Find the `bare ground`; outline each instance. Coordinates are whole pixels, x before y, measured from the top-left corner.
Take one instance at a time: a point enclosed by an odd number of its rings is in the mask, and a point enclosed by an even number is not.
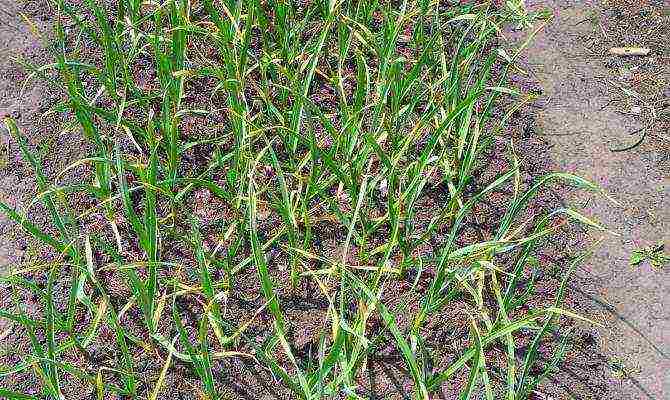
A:
[[[670,144],[662,139],[668,130],[654,132],[639,146],[628,151],[612,152],[637,141],[636,133],[648,123],[634,113],[619,109],[612,104],[612,81],[622,82],[606,65],[620,60],[609,60],[607,55],[591,52],[585,38],[601,35],[604,27],[599,20],[609,18],[606,2],[564,1],[532,1],[532,9],[551,8],[555,17],[539,35],[528,52],[528,70],[543,89],[543,97],[535,104],[538,126],[537,134],[545,138],[549,144],[548,152],[560,169],[576,173],[601,184],[619,205],[597,197],[574,194],[567,199],[568,203],[587,212],[607,226],[613,233],[591,238],[603,241],[579,273],[587,284],[578,289],[586,302],[594,306],[593,318],[605,326],[598,329],[597,344],[612,373],[611,399],[670,399],[670,269],[654,269],[647,264],[631,268],[629,261],[632,251],[664,240],[666,251],[670,246]],[[662,68],[670,59],[668,49],[652,48],[652,55]],[[639,2],[638,6],[649,5],[652,12],[657,10],[652,2]],[[657,34],[666,34],[670,26],[661,26],[665,31]],[[669,76],[657,76],[669,83]],[[656,124],[652,129],[662,129],[663,125]],[[629,11],[635,14],[635,7],[631,6]]]
[[[50,112],[61,98],[60,94],[38,79],[26,80],[28,74],[21,63],[28,62],[38,65],[49,63],[51,59],[40,37],[48,33],[50,22],[42,11],[44,4],[40,1],[26,1],[0,0],[0,119],[8,116],[13,118],[43,160],[45,169],[49,172],[60,170],[84,154],[86,143],[79,133],[65,129],[64,122],[58,113]],[[16,143],[10,138],[3,125],[0,129],[0,199],[24,212],[36,193],[36,187],[32,169],[22,159]],[[0,274],[6,265],[29,261],[39,255],[39,246],[29,240],[15,225],[8,222],[4,215],[0,215]],[[47,220],[45,213],[41,212],[39,204],[34,204],[28,211],[29,216],[39,223]]]

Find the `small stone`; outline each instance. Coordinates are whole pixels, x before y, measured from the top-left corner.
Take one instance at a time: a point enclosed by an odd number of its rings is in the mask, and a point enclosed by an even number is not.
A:
[[[639,106],[635,106],[631,107],[631,113],[636,115],[640,115],[642,111],[642,108]]]
[[[383,197],[386,197],[388,194],[388,183],[387,179],[383,179],[380,183],[379,185],[379,189],[380,193]]]

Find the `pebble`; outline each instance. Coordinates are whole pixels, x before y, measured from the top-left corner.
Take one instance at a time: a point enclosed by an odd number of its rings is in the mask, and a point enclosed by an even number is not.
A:
[[[384,197],[386,197],[388,194],[388,182],[386,178],[380,182],[379,187],[380,194]]]

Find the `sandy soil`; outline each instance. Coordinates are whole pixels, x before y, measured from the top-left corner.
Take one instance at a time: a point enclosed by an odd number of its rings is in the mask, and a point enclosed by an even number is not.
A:
[[[560,168],[586,177],[601,184],[620,205],[614,204],[598,197],[575,194],[568,199],[568,204],[584,210],[607,226],[613,233],[591,238],[603,240],[579,274],[589,284],[577,289],[595,308],[594,318],[606,326],[598,330],[597,343],[615,378],[624,373],[625,378],[612,385],[611,399],[670,399],[670,269],[658,270],[646,265],[635,268],[629,266],[629,257],[634,249],[664,240],[667,249],[670,245],[670,145],[651,139],[638,148],[625,152],[611,152],[611,148],[622,147],[637,140],[630,134],[641,127],[638,119],[610,107],[606,77],[611,76],[604,63],[606,57],[592,57],[586,55],[583,37],[597,34],[598,27],[589,22],[592,16],[602,12],[594,3],[581,1],[534,1],[529,5],[535,9],[550,7],[555,16],[528,51],[528,67],[543,89],[543,97],[536,103],[538,131],[549,143],[548,152]]]
[[[43,44],[42,35],[48,35],[50,23],[47,1],[29,1],[0,0],[0,118],[10,116],[16,120],[19,128],[42,159],[45,172],[59,171],[82,155],[86,145],[81,134],[64,129],[64,121],[58,113],[50,112],[61,99],[60,94],[38,79],[25,81],[28,74],[20,63],[27,62],[36,65],[44,65],[52,61]],[[0,126],[0,198],[11,206],[24,210],[34,196],[36,189],[32,169],[22,159],[16,143],[5,130],[4,123]],[[0,273],[8,263],[24,262],[39,254],[39,246],[34,246],[15,224],[9,224],[4,215],[0,215]],[[41,211],[40,205],[34,205],[27,214],[38,223],[48,221],[45,213]],[[31,21],[32,27],[28,25],[27,20]]]

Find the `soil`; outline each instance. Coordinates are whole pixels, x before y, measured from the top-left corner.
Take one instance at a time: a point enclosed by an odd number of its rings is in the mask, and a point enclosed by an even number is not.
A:
[[[589,51],[587,42],[611,30],[599,24],[613,18],[605,4],[585,1],[530,1],[529,9],[550,8],[555,17],[538,36],[527,52],[527,69],[542,88],[543,96],[534,106],[537,110],[538,134],[548,141],[547,155],[554,159],[559,169],[579,174],[600,184],[619,204],[615,204],[601,197],[574,193],[566,199],[567,203],[586,212],[607,226],[612,233],[592,237],[591,240],[602,239],[591,258],[579,272],[585,283],[583,287],[572,289],[580,293],[584,301],[593,305],[593,318],[606,327],[597,329],[596,344],[603,358],[592,362],[607,364],[614,379],[609,398],[624,399],[642,398],[667,399],[670,393],[670,269],[655,269],[647,264],[635,268],[628,265],[632,251],[664,240],[666,251],[670,246],[670,143],[652,134],[639,146],[628,151],[611,151],[634,143],[639,135],[631,135],[647,123],[644,119],[612,105],[609,80],[623,81],[606,65],[612,61],[601,48],[599,53]],[[666,70],[670,52],[667,47],[651,46],[658,67],[651,70],[670,87],[670,75],[657,74]],[[652,126],[656,134],[667,135],[667,125],[663,126],[662,121]],[[662,2],[638,2],[652,10],[662,10]],[[665,19],[658,35],[668,35],[670,22]],[[633,19],[639,10],[629,4],[624,11]],[[614,60],[615,63],[653,61],[639,60]],[[661,42],[657,35],[646,39]],[[632,45],[649,45],[643,41]]]
[[[528,51],[526,80],[542,88],[542,98],[511,122],[512,135],[526,140],[517,149],[528,172],[527,179],[552,169],[569,170],[599,182],[621,205],[616,205],[599,197],[587,197],[579,193],[551,192],[541,201],[548,203],[559,200],[584,210],[607,225],[614,234],[607,234],[588,263],[581,267],[570,290],[569,307],[605,325],[602,329],[580,324],[571,335],[575,339],[563,369],[542,388],[545,398],[606,399],[667,398],[670,394],[668,373],[670,348],[668,305],[668,270],[653,270],[647,264],[633,270],[627,263],[631,250],[665,239],[670,247],[670,193],[668,149],[656,141],[648,141],[628,152],[611,152],[609,147],[619,147],[632,141],[629,133],[640,127],[639,118],[624,115],[606,106],[612,95],[599,78],[608,74],[604,58],[587,57],[575,38],[593,33],[593,26],[583,22],[602,10],[595,5],[577,1],[529,1],[531,7],[551,7],[556,16]],[[54,114],[44,117],[44,113],[60,101],[60,95],[40,81],[31,81],[22,89],[21,84],[27,75],[15,57],[41,65],[49,60],[48,53],[20,14],[25,14],[39,31],[47,32],[50,22],[39,9],[41,2],[0,0],[0,116],[10,115],[17,119],[19,126],[45,158],[45,165],[52,172],[81,157],[86,146],[80,134],[61,132],[63,122]],[[5,131],[1,129],[0,198],[12,206],[25,207],[35,195],[35,180]],[[230,398],[291,398],[290,394],[280,393],[268,373],[253,362],[236,360],[225,364],[227,378],[220,378]],[[406,373],[392,357],[380,354],[376,362],[370,362],[366,398],[408,398]],[[27,239],[16,226],[0,215],[0,274],[5,266],[28,262],[39,255],[39,246]],[[314,299],[314,306],[305,310],[293,295],[294,307],[285,301],[287,314],[297,320],[296,344],[304,343],[303,351],[310,351],[309,342],[319,323],[316,314],[324,308]],[[185,365],[178,364],[165,383],[172,391],[164,398],[196,398],[197,379],[191,375]],[[565,237],[556,241],[550,251],[554,258],[586,246],[597,237]],[[431,340],[437,343],[458,342],[463,326],[446,325]],[[143,372],[148,385],[160,373],[163,357],[139,360],[148,364]],[[17,378],[10,389],[23,390],[31,386],[30,376]],[[556,279],[546,278],[541,293],[550,294],[555,291]],[[37,206],[29,215],[33,221],[46,221],[46,215]],[[254,310],[246,299],[230,299],[244,307]],[[257,291],[257,281],[250,279],[248,296]],[[444,387],[441,398],[454,398],[448,387]],[[402,297],[400,293],[389,293],[390,304]],[[84,393],[73,392],[67,398],[84,398]],[[0,319],[0,332],[5,332],[6,322]],[[310,288],[304,288],[303,297],[310,298]],[[242,312],[239,318],[248,318],[249,313]],[[7,295],[0,286],[0,298]]]
[[[45,56],[42,47],[18,15],[18,8],[11,0],[3,0],[0,4],[0,57],[0,116],[12,116],[17,118],[21,126],[31,126],[40,116],[41,94],[46,93],[42,85],[28,88],[23,92],[20,87],[25,74],[15,61],[14,56],[21,55],[37,61]],[[22,162],[20,157],[3,126],[2,131],[0,187],[3,200],[14,206],[21,204],[32,194],[34,185],[31,181],[29,171]],[[14,224],[9,224],[4,215],[0,219],[1,234],[0,241],[0,274],[6,265],[20,261],[25,248],[20,232],[16,232]]]

